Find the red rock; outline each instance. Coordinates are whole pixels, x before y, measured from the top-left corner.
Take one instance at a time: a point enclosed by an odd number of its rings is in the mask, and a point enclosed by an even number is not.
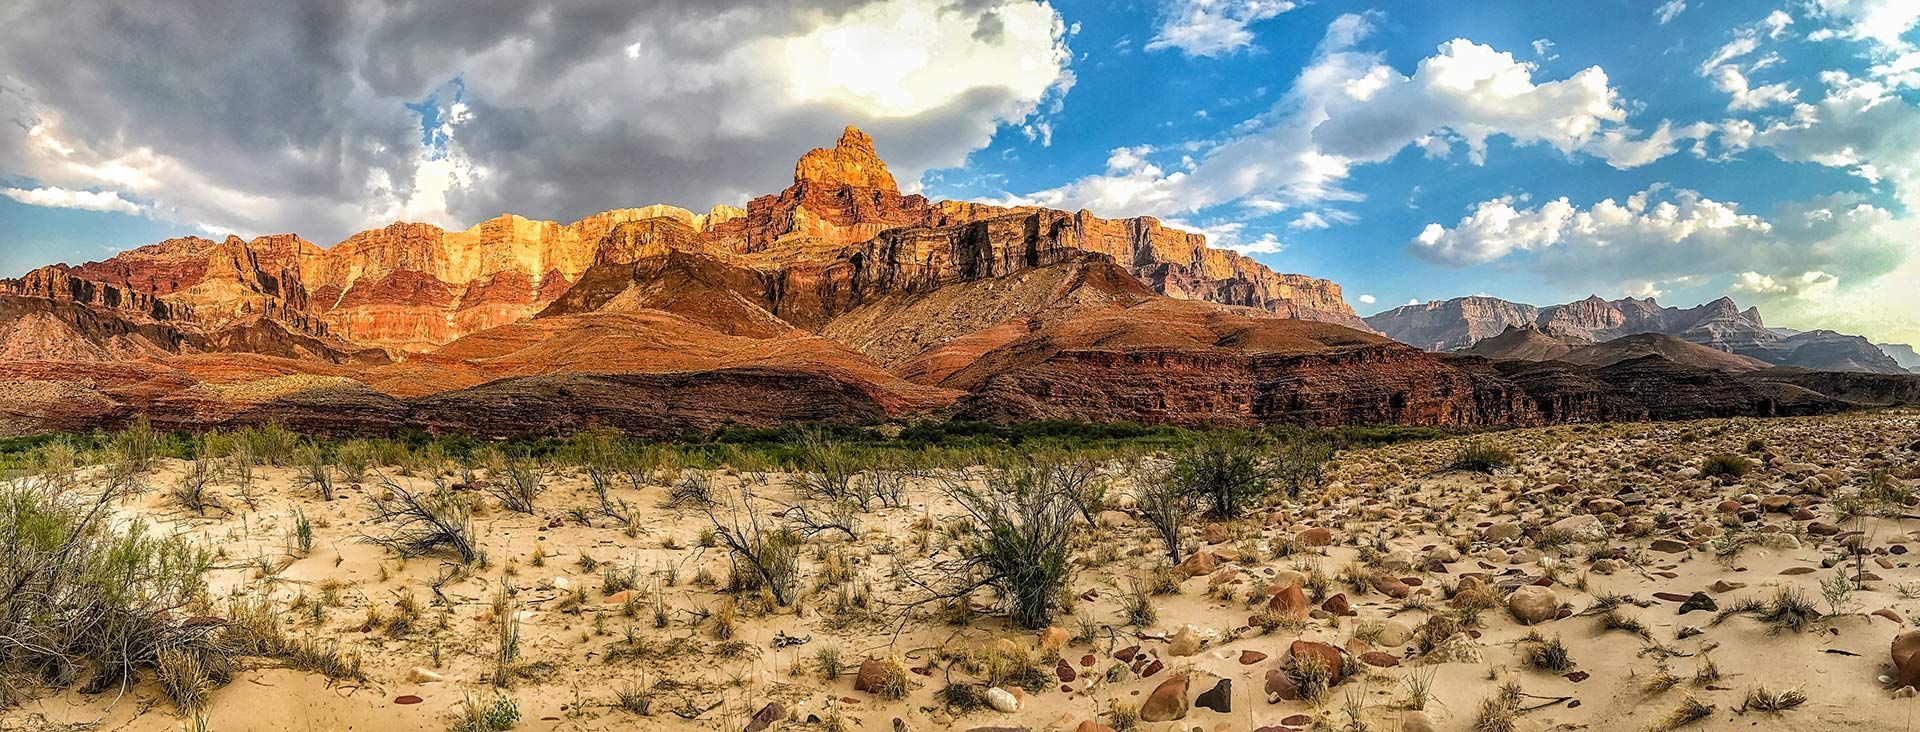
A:
[[[416,695],[403,695],[396,697],[393,701],[394,704],[403,705],[413,705],[422,703],[423,699]]]
[[[1351,607],[1345,593],[1337,593],[1323,602],[1321,608],[1331,614],[1337,616],[1350,616],[1358,614]]]
[[[1162,682],[1151,691],[1145,701],[1141,703],[1139,710],[1141,721],[1160,722],[1184,719],[1189,709],[1188,690],[1188,677],[1184,675],[1176,675]]]
[[[1249,649],[1241,651],[1239,658],[1239,663],[1243,665],[1251,665],[1259,663],[1267,658],[1267,654]]]
[[[1344,659],[1339,649],[1331,645],[1313,641],[1295,640],[1289,648],[1289,656],[1297,664],[1310,659],[1320,662],[1329,670],[1329,686],[1336,685],[1341,681],[1344,664]]]
[[[1273,594],[1268,603],[1269,611],[1280,615],[1297,618],[1305,618],[1312,607],[1304,592],[1296,585],[1289,584]]]
[[[1370,651],[1363,654],[1359,657],[1362,662],[1372,666],[1383,668],[1390,668],[1399,665],[1399,658],[1386,653],[1378,651]]]
[[[1331,545],[1334,539],[1332,529],[1325,527],[1311,527],[1298,533],[1297,538],[1305,545],[1309,547],[1326,547]]]

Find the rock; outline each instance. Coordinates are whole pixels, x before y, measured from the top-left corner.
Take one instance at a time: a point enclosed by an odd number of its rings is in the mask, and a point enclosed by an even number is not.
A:
[[[1195,577],[1204,576],[1212,573],[1218,569],[1218,560],[1212,553],[1205,551],[1200,551],[1194,553],[1177,565],[1179,571],[1189,577]]]
[[[1315,548],[1331,546],[1334,539],[1332,529],[1325,527],[1311,527],[1296,534],[1297,539],[1306,546]]]
[[[1305,594],[1297,585],[1288,585],[1273,594],[1268,603],[1269,611],[1284,616],[1302,619],[1307,617],[1312,607]]]
[[[1733,582],[1723,579],[1716,580],[1714,584],[1709,587],[1709,590],[1715,593],[1722,593],[1743,589],[1747,586],[1745,583]]]
[[[1130,514],[1123,511],[1109,509],[1098,512],[1097,521],[1100,526],[1110,528],[1124,528],[1135,523],[1134,517]]]
[[[1910,686],[1920,688],[1920,630],[1904,632],[1895,637],[1891,644],[1891,655],[1898,673],[1893,688],[1898,689]]]
[[[1547,531],[1549,535],[1563,536],[1575,542],[1591,542],[1606,538],[1608,532],[1603,522],[1596,516],[1589,514],[1581,514],[1562,519],[1550,525]]]
[[[1322,603],[1321,609],[1335,616],[1351,616],[1357,613],[1352,609],[1345,593],[1337,593]]]
[[[409,673],[409,679],[415,683],[433,683],[443,681],[444,679],[443,675],[423,667],[413,667]]]
[[[1270,704],[1283,700],[1296,700],[1300,698],[1298,687],[1290,675],[1279,669],[1270,669],[1266,672],[1263,688]]]
[[[1075,727],[1074,732],[1116,732],[1112,727],[1099,723],[1093,720],[1083,720],[1080,724]]]
[[[1251,665],[1259,663],[1267,658],[1267,654],[1249,649],[1240,651],[1239,662],[1242,665]]]
[[[1324,665],[1329,671],[1328,686],[1337,685],[1342,677],[1344,666],[1344,660],[1340,650],[1332,645],[1315,641],[1297,640],[1289,646],[1289,656],[1296,665],[1312,661]]]
[[[1175,657],[1183,657],[1196,655],[1200,650],[1204,640],[1199,632],[1192,625],[1188,624],[1181,627],[1169,640],[1168,655]]]
[[[1402,580],[1384,572],[1376,572],[1371,579],[1371,583],[1375,590],[1395,599],[1404,599],[1412,595],[1412,588]]]
[[[881,693],[893,680],[889,671],[889,665],[886,660],[875,658],[866,658],[859,666],[856,675],[854,690],[869,693]]]
[[[1019,710],[1019,702],[1013,693],[999,687],[990,687],[986,692],[986,698],[989,706],[995,710],[1004,713],[1013,713]]]
[[[1038,640],[1038,646],[1041,650],[1057,652],[1067,647],[1072,635],[1066,629],[1055,626],[1050,626],[1039,633]]]
[[[1884,618],[1896,624],[1896,626],[1905,626],[1904,618],[1896,611],[1890,608],[1883,608],[1875,611],[1870,615]]]
[[[424,701],[421,696],[413,695],[399,695],[392,702],[397,705],[413,705],[422,703]]]
[[[1534,625],[1555,619],[1558,615],[1560,602],[1555,592],[1548,588],[1532,585],[1527,585],[1515,589],[1507,598],[1507,608],[1514,618],[1527,625]]]
[[[1399,732],[1435,732],[1438,728],[1431,716],[1422,711],[1412,711],[1399,715]]]
[[[1058,680],[1063,683],[1070,683],[1076,679],[1078,674],[1074,668],[1065,659],[1058,661],[1055,669],[1055,673]]]
[[[1227,529],[1224,525],[1217,522],[1210,522],[1203,527],[1201,538],[1203,542],[1210,544],[1219,544],[1225,542],[1229,539],[1229,533]]]
[[[1359,655],[1359,659],[1368,665],[1381,668],[1390,668],[1399,665],[1399,658],[1380,651],[1370,651]]]
[[[1650,543],[1650,550],[1666,553],[1679,554],[1690,552],[1690,547],[1685,543],[1680,541],[1664,538],[1659,538]]]
[[[1175,675],[1156,686],[1140,706],[1140,719],[1149,722],[1160,722],[1184,719],[1190,706],[1187,698],[1188,684],[1188,677],[1184,675]]]
[[[1381,622],[1377,640],[1382,646],[1392,647],[1404,645],[1412,639],[1414,632],[1412,628],[1404,622],[1396,619],[1389,619]]]
[[[788,712],[784,705],[777,701],[771,701],[754,714],[744,728],[744,732],[760,732],[768,729],[774,724],[786,719]]]
[[[1717,603],[1710,596],[1703,592],[1696,592],[1686,598],[1679,608],[1678,614],[1683,615],[1697,610],[1712,611],[1718,611]]]
[[[1495,523],[1482,530],[1481,537],[1484,541],[1497,542],[1510,540],[1520,537],[1523,528],[1518,523],[1509,521]]]
[[[1610,558],[1603,558],[1594,561],[1590,566],[1590,570],[1595,574],[1608,575],[1614,574],[1624,568],[1624,562]]]
[[[1231,712],[1232,679],[1228,678],[1221,678],[1211,689],[1200,694],[1194,701],[1194,705],[1224,714]]]

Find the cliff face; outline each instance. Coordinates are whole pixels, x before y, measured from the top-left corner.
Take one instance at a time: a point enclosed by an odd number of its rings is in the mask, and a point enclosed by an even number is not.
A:
[[[1169,229],[1149,218],[1108,221],[1090,215],[955,202],[933,204],[920,195],[903,195],[866,134],[849,127],[834,147],[810,150],[796,165],[793,185],[777,194],[755,198],[743,209],[719,206],[702,215],[666,205],[608,211],[568,224],[503,215],[458,232],[404,221],[357,234],[325,250],[292,235],[216,241],[192,237],[161,242],[62,273],[72,282],[49,283],[53,276],[0,284],[0,290],[27,295],[95,286],[97,293],[75,292],[77,296],[121,303],[107,307],[154,310],[186,326],[217,328],[256,318],[274,319],[295,331],[399,351],[424,352],[472,333],[524,320],[548,307],[597,264],[622,264],[674,250],[704,253],[767,273],[780,289],[797,293],[789,309],[801,324],[818,324],[859,296],[857,280],[871,276],[845,248],[871,252],[900,246],[903,238],[882,239],[883,233],[902,228],[933,231],[915,236],[1024,236],[1023,224],[997,223],[1007,217],[1043,217],[1056,228],[1044,248],[1082,248],[1107,254],[1162,293],[1176,297],[1258,307],[1287,316],[1364,326],[1341,299],[1338,286],[1324,280],[1276,273],[1237,253],[1207,248],[1201,236]],[[923,269],[950,264],[901,260],[910,278],[952,279]],[[968,247],[1023,247],[1029,242],[973,242]],[[950,263],[963,269],[975,264],[962,258]]]
[[[1645,334],[1664,335],[1771,364],[1817,369],[1891,373],[1904,372],[1892,358],[1865,338],[1826,331],[1784,334],[1766,327],[1757,308],[1742,310],[1727,297],[1689,309],[1663,307],[1651,298],[1607,301],[1595,296],[1576,302],[1542,308],[1485,297],[1471,297],[1399,307],[1367,318],[1367,324],[1399,341],[1433,351],[1462,350],[1505,332],[1506,327],[1533,327],[1554,338],[1604,342]]]

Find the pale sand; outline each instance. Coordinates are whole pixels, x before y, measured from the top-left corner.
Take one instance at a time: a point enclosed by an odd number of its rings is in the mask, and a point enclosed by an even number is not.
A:
[[[1062,654],[1083,676],[1103,673],[1115,648],[1137,643],[1163,657],[1169,670],[1032,694],[1018,713],[979,710],[956,718],[934,700],[948,670],[918,677],[907,699],[886,702],[854,690],[853,669],[867,654],[903,656],[910,667],[933,661],[929,649],[1035,638],[995,617],[989,593],[975,597],[982,615],[959,627],[925,612],[894,637],[899,612],[888,603],[915,600],[917,590],[890,580],[895,565],[924,562],[910,526],[925,515],[944,522],[959,513],[934,480],[912,483],[907,507],[863,514],[860,541],[821,540],[849,553],[874,589],[871,617],[837,619],[828,610],[831,592],[806,598],[802,615],[741,616],[737,634],[747,653],[723,658],[707,624],[690,629],[686,609],[720,609],[726,595],[691,581],[702,568],[725,581],[726,556],[696,544],[707,517],[698,510],[664,508],[665,486],[614,492],[640,510],[635,538],[604,518],[582,527],[565,510],[595,504],[583,474],[550,478],[538,518],[490,508],[476,523],[493,567],[444,588],[454,606],[442,631],[428,586],[444,565],[438,558],[406,560],[360,541],[372,480],[329,504],[298,488],[291,469],[264,469],[254,510],[219,486],[234,514],[201,518],[183,512],[164,495],[184,466],[165,464],[130,512],[217,546],[226,554],[214,592],[270,590],[282,604],[330,579],[344,583],[339,602],[318,624],[309,614],[286,612],[291,634],[333,637],[365,656],[368,681],[335,683],[259,661],[212,695],[207,717],[213,731],[443,729],[465,694],[487,697],[497,634],[489,604],[510,563],[524,616],[520,676],[506,690],[521,706],[520,730],[739,729],[766,701],[779,699],[798,716],[841,714],[854,729],[890,729],[896,717],[918,731],[1006,726],[1067,730],[1106,711],[1112,699],[1135,704],[1175,672],[1191,673],[1190,699],[1223,677],[1235,680],[1230,714],[1195,707],[1179,722],[1142,724],[1147,729],[1252,730],[1300,714],[1344,730],[1348,697],[1363,701],[1367,729],[1398,730],[1415,715],[1403,705],[1410,670],[1433,668],[1432,696],[1423,715],[1439,730],[1471,729],[1481,702],[1509,680],[1527,692],[1520,729],[1647,729],[1692,693],[1714,711],[1686,729],[1910,730],[1918,701],[1894,696],[1878,678],[1892,673],[1888,642],[1907,626],[1864,613],[1889,607],[1906,619],[1920,612],[1920,601],[1900,596],[1896,583],[1920,583],[1911,552],[1867,557],[1866,568],[1880,577],[1855,593],[1848,608],[1801,633],[1777,632],[1743,616],[1712,626],[1713,612],[1676,615],[1677,602],[1628,607],[1675,656],[1664,663],[1681,681],[1668,691],[1643,688],[1662,662],[1643,640],[1579,614],[1532,629],[1563,640],[1584,681],[1526,667],[1517,642],[1529,632],[1500,607],[1483,611],[1478,662],[1423,666],[1406,645],[1382,648],[1402,662],[1340,685],[1324,703],[1266,701],[1261,681],[1298,637],[1347,646],[1358,621],[1392,618],[1414,627],[1448,604],[1437,595],[1426,609],[1408,609],[1376,592],[1360,595],[1337,579],[1364,538],[1419,557],[1484,523],[1518,518],[1541,526],[1577,510],[1580,498],[1644,489],[1651,501],[1628,516],[1672,515],[1674,529],[1721,521],[1714,505],[1745,493],[1798,495],[1803,480],[1767,468],[1730,487],[1634,467],[1644,455],[1665,455],[1692,464],[1712,452],[1743,452],[1749,437],[1762,438],[1783,463],[1808,463],[1837,472],[1832,495],[1854,491],[1873,463],[1888,464],[1907,487],[1916,487],[1920,414],[1896,412],[1813,419],[1584,426],[1514,431],[1477,438],[1513,450],[1519,470],[1496,476],[1438,472],[1460,439],[1343,452],[1329,471],[1326,498],[1275,507],[1234,530],[1258,537],[1259,558],[1234,565],[1251,577],[1316,562],[1352,600],[1359,618],[1315,619],[1305,631],[1247,632],[1179,659],[1157,637],[1189,624],[1215,636],[1247,623],[1253,583],[1243,583],[1232,602],[1213,597],[1206,576],[1187,579],[1179,595],[1155,598],[1159,621],[1145,630],[1126,626],[1120,604],[1127,581],[1165,562],[1149,530],[1135,522],[1091,537],[1081,555],[1118,546],[1118,561],[1079,569],[1074,594],[1098,592],[1056,623],[1072,632],[1082,617],[1112,629],[1092,646],[1075,643]],[[1589,563],[1580,543],[1547,551],[1571,563],[1554,590],[1578,614],[1603,589],[1650,601],[1654,592],[1693,593],[1724,579],[1749,587],[1712,595],[1723,608],[1735,597],[1769,598],[1775,585],[1799,586],[1825,612],[1820,585],[1834,570],[1783,576],[1788,567],[1815,567],[1838,546],[1831,537],[1802,536],[1798,550],[1749,547],[1735,557],[1647,552],[1643,567],[1587,576],[1587,591],[1572,588]],[[54,729],[97,720],[101,730],[177,730],[183,723],[150,681],[121,695],[60,693],[0,714],[2,729]],[[633,619],[601,600],[599,575],[578,568],[580,554],[639,569],[647,589],[668,565],[679,566],[672,627],[656,630],[646,601]],[[1843,522],[1822,498],[1820,520],[1867,532],[1869,552],[1916,544],[1920,521],[1892,517]],[[417,628],[402,637],[361,630],[369,605],[387,614],[403,588],[427,605]],[[1319,554],[1274,559],[1267,542],[1309,524],[1334,527],[1337,544]],[[1539,564],[1490,565],[1473,556],[1446,565],[1448,572],[1401,571],[1438,595],[1466,571],[1543,573]],[[1785,713],[1737,712],[1749,688],[1802,691],[1810,701]],[[613,706],[616,688],[677,681],[642,718]],[[285,553],[290,510],[297,505],[317,526],[312,555],[294,560]],[[604,661],[630,628],[662,650],[679,638],[685,643],[649,661]],[[815,652],[840,647],[849,671],[828,683],[814,671]],[[559,611],[560,581],[590,588],[578,614]],[[434,643],[441,648],[443,682],[414,683],[409,669],[431,666]],[[1692,680],[1701,658],[1711,658],[1724,677],[1706,686]],[[1615,534],[1608,545],[1639,550],[1670,530],[1633,538]],[[803,555],[803,584],[812,594],[819,561],[812,550]],[[776,631],[813,639],[793,649],[771,648]],[[783,500],[793,497],[784,476],[771,476],[764,491]],[[260,556],[286,567],[270,581],[253,567]],[[1783,513],[1765,513],[1760,524],[1805,527]],[[1268,654],[1264,662],[1240,665],[1242,649]],[[537,541],[549,553],[542,567],[529,564]],[[715,706],[690,721],[672,710]],[[1438,529],[1435,518],[1457,510],[1456,520]],[[418,695],[424,704],[395,705],[401,695]],[[721,487],[738,486],[741,477],[718,475]],[[1684,625],[1704,632],[1676,641]]]

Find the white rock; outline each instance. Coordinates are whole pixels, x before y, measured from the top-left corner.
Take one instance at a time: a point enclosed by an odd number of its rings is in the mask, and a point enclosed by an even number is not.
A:
[[[1012,693],[998,687],[992,687],[987,690],[986,695],[989,706],[1002,713],[1012,713],[1018,711],[1018,700]]]

